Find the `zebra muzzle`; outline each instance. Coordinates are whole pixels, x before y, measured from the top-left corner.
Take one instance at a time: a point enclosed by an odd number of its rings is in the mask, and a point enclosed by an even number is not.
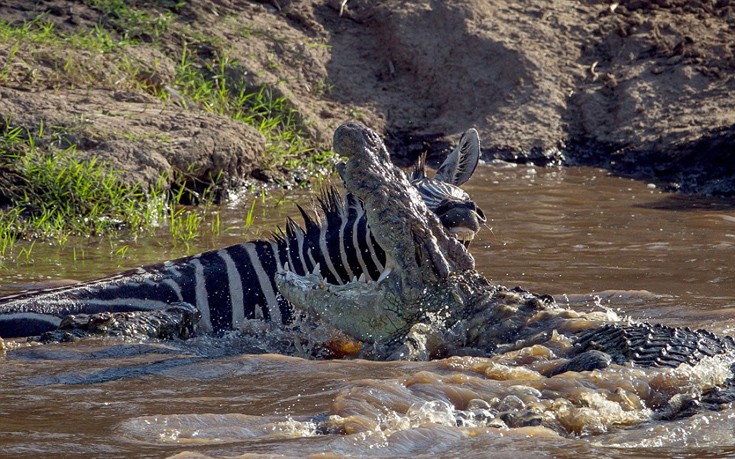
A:
[[[448,229],[451,235],[461,242],[466,247],[464,248],[469,248],[470,244],[474,239],[476,232],[469,228],[463,227],[454,227]]]

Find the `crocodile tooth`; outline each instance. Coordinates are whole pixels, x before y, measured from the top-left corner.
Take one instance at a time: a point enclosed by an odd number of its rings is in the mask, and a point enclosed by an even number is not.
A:
[[[282,269],[279,270],[279,272],[285,272],[290,271],[288,262],[285,262],[283,265]]]
[[[320,274],[320,263],[317,263],[314,267],[311,273],[312,274]]]
[[[359,279],[360,282],[364,282],[367,283],[367,277],[364,271],[360,276]]]
[[[383,281],[392,271],[392,267],[386,267],[379,277],[377,281],[379,283]]]
[[[375,281],[380,284],[392,271],[395,268],[396,264],[392,257],[386,254],[386,261],[384,265],[384,268],[378,279]]]
[[[353,276],[353,277],[351,281],[352,283],[356,283],[358,280],[357,276]]]

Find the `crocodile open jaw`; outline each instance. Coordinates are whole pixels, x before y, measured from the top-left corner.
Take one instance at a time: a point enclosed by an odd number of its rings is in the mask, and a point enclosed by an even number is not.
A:
[[[449,234],[435,215],[426,206],[403,172],[392,164],[389,154],[380,137],[370,129],[354,123],[348,123],[339,127],[334,134],[334,151],[349,160],[338,169],[347,189],[363,202],[371,232],[377,242],[385,251],[389,262],[379,282],[352,282],[341,286],[329,285],[317,274],[300,276],[285,270],[277,274],[276,283],[282,295],[297,308],[317,315],[337,328],[358,339],[372,342],[388,339],[415,321],[416,317],[427,312],[421,308],[427,285],[436,285],[453,273],[474,269],[474,261],[463,245],[467,238],[463,232],[458,239]]]

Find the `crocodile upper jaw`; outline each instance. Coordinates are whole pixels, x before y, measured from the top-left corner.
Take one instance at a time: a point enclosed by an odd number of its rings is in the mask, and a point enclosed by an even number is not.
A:
[[[341,286],[329,285],[316,274],[301,276],[282,270],[276,277],[276,284],[282,295],[297,308],[316,314],[337,328],[360,340],[373,342],[388,339],[404,328],[422,314],[428,290],[434,288],[453,273],[474,269],[474,260],[459,240],[449,234],[434,213],[427,208],[419,194],[402,171],[392,164],[388,151],[377,134],[366,127],[353,123],[340,125],[334,135],[334,150],[349,160],[338,169],[346,188],[363,202],[371,232],[392,263],[391,271],[377,283],[351,282]]]

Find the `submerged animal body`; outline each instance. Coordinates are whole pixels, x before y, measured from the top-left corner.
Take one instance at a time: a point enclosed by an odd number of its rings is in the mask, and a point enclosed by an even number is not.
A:
[[[317,273],[335,284],[342,284],[356,278],[376,280],[390,270],[391,263],[373,237],[367,224],[364,205],[350,193],[343,197],[332,189],[321,197],[316,219],[299,207],[304,220],[303,228],[289,218],[284,231],[267,240],[252,241],[171,261],[127,271],[110,277],[60,288],[30,292],[0,299],[0,337],[33,336],[55,329],[69,315],[163,310],[175,303],[188,303],[194,305],[202,315],[197,331],[211,332],[236,328],[249,318],[288,323],[293,319],[292,307],[278,292],[274,282],[275,273],[285,267],[298,274]],[[413,172],[415,189],[460,240],[468,244],[485,220],[483,213],[459,186],[471,177],[479,160],[480,148],[477,132],[471,128],[461,136],[459,144],[443,164],[435,178],[426,177],[422,162]]]

